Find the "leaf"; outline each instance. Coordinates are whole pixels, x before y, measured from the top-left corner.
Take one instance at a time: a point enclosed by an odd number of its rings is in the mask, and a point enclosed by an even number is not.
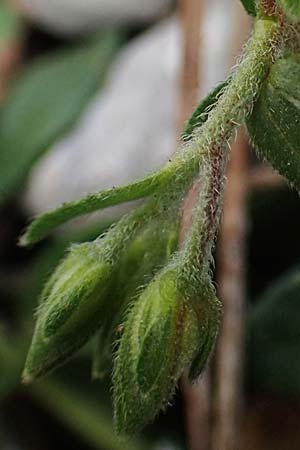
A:
[[[128,184],[124,186],[113,188],[89,195],[81,200],[63,204],[61,207],[41,215],[34,221],[30,225],[20,240],[20,245],[25,246],[37,242],[46,236],[51,230],[64,223],[80,215],[86,214],[109,206],[113,206],[125,202],[135,200],[148,196],[158,185],[161,180],[157,172],[139,181]]]
[[[0,332],[0,400],[6,397],[12,392],[16,389],[19,384],[20,380],[20,376],[24,362],[24,340],[12,338],[11,335],[9,339],[0,329]]]
[[[72,389],[54,381],[46,381],[31,388],[31,393],[36,397],[60,420],[95,449],[104,450],[142,450],[146,447],[139,441],[120,441],[115,437],[112,423],[108,415],[98,404],[88,397],[78,393],[78,390]]]
[[[257,150],[259,155],[271,163],[275,170],[287,178],[290,184],[300,191],[300,151],[299,147],[300,137],[300,96],[299,92],[300,68],[300,54],[296,54],[283,59],[278,60],[271,69],[268,77],[265,81],[262,87],[259,98],[256,102],[252,113],[247,120],[248,131],[254,146]]]
[[[47,151],[51,144],[71,127],[79,116],[83,108],[103,80],[109,63],[117,47],[117,39],[115,34],[107,33],[101,39],[97,38],[86,44],[79,47],[54,53],[53,55],[40,58],[27,68],[15,84],[0,113],[0,205],[11,194],[15,192],[23,182],[30,168],[37,158]]]
[[[20,16],[11,8],[7,5],[1,2],[0,7],[0,49],[1,49],[18,38],[22,32],[23,26]]]
[[[222,82],[213,89],[207,96],[204,100],[202,100],[186,123],[185,128],[182,134],[182,141],[187,142],[192,139],[194,131],[198,128],[204,124],[207,119],[208,113],[214,106],[217,103],[218,99],[230,81],[230,77],[226,81]]]
[[[161,170],[153,173],[143,179],[121,186],[91,194],[78,201],[66,203],[60,207],[39,216],[30,224],[25,233],[20,240],[20,244],[25,246],[38,241],[45,237],[52,229],[78,216],[90,213],[100,209],[126,202],[143,198],[151,194],[156,190],[161,189],[171,181],[175,177],[170,164]],[[207,110],[215,104],[229,80],[216,87],[198,106],[188,122],[182,135],[182,139],[186,142],[192,138],[193,131],[207,120]]]
[[[256,16],[256,13],[255,0],[241,0],[242,3],[244,7],[248,14],[253,15],[251,16]]]
[[[256,386],[294,395],[300,395],[300,361],[299,357],[300,341],[300,267],[297,267],[274,283],[261,297],[257,302],[251,315],[248,328],[248,369],[251,383]]]
[[[300,17],[300,0],[279,0],[279,2],[284,12],[292,19],[299,19]]]

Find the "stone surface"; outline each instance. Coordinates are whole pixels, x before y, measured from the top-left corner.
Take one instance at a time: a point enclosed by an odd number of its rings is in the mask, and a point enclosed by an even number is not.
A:
[[[76,0],[12,0],[22,8],[26,15],[41,25],[56,33],[70,35],[85,32],[96,28],[102,24],[137,23],[143,23],[151,21],[164,14],[168,11],[172,1],[168,0]]]
[[[92,100],[75,129],[67,136],[55,145],[36,165],[31,175],[26,198],[27,207],[36,214],[56,206],[62,202],[80,198],[83,194],[125,183],[133,179],[143,176],[162,165],[176,148],[176,140],[177,76],[180,64],[181,44],[179,29],[176,22],[172,20],[155,27],[128,45],[118,56],[111,70],[111,75],[106,87]],[[111,211],[107,210],[103,216],[111,215]]]

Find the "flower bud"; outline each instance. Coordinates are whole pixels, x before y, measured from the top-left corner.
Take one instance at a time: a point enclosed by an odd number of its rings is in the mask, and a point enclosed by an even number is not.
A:
[[[62,363],[84,344],[97,329],[105,306],[107,293],[114,274],[112,265],[106,257],[101,241],[94,242],[73,246],[65,259],[57,268],[46,285],[42,294],[41,303],[38,310],[36,327],[23,374],[24,381],[28,382],[43,375]]]
[[[177,218],[173,218],[172,223],[168,220],[163,221],[159,220],[153,222],[142,230],[139,234],[130,244],[126,252],[121,259],[115,283],[112,289],[114,300],[112,307],[116,311],[110,311],[105,324],[100,331],[97,340],[96,350],[94,355],[92,372],[93,378],[101,379],[107,374],[111,367],[112,357],[112,351],[122,329],[123,314],[128,304],[137,293],[139,289],[149,283],[159,268],[167,264],[176,249],[177,251],[179,235],[179,222]]]
[[[193,361],[207,337],[207,324],[205,306],[189,298],[185,294],[185,289],[181,284],[178,269],[174,266],[165,268],[156,276],[133,305],[129,312],[114,363],[114,399],[115,421],[118,432],[134,433],[154,418],[161,408],[165,407],[175,390],[178,380],[185,368]]]

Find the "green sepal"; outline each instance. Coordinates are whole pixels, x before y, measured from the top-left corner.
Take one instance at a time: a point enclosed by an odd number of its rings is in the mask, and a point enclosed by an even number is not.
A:
[[[102,381],[104,379],[110,374],[112,367],[112,363],[113,343],[116,338],[117,334],[117,328],[116,324],[112,318],[109,320],[102,326],[98,332],[96,337],[96,341],[92,363],[92,367],[91,374],[93,380],[98,380]]]
[[[197,354],[193,361],[189,371],[189,378],[192,382],[197,380],[202,373],[214,349],[219,331],[222,312],[222,305],[216,296],[215,290],[209,279],[207,281],[199,291],[200,298],[197,301],[197,306],[196,310],[199,322],[202,324],[201,331],[201,341],[199,341],[199,349]]]
[[[262,86],[259,97],[254,106],[252,113],[247,119],[247,127],[251,140],[259,155],[262,159],[266,159],[279,173],[286,177],[289,183],[299,191],[300,189],[300,152],[299,148],[300,136],[300,96],[298,86],[300,78],[300,54],[297,54],[281,59],[274,63],[267,78]]]
[[[198,362],[199,347],[206,338],[205,331],[207,324],[202,308],[201,301],[187,297],[187,287],[182,284],[180,274],[176,265],[171,264],[160,272],[150,283],[129,310],[127,318],[124,324],[124,330],[114,363],[114,372],[113,376],[115,424],[118,432],[132,434],[136,432],[149,422],[167,405],[175,391],[179,379],[185,368],[189,366],[196,357]]]
[[[255,6],[256,1],[254,0],[241,0],[242,3],[245,9],[249,15],[256,16],[256,4]]]
[[[121,259],[115,281],[112,287],[110,295],[112,299],[111,304],[111,308],[108,312],[105,324],[99,332],[96,345],[92,369],[92,377],[95,379],[101,379],[107,375],[111,369],[113,352],[116,348],[123,326],[124,312],[128,306],[129,302],[133,300],[141,289],[151,281],[158,269],[167,264],[178,247],[180,223],[178,215],[175,216],[164,220],[155,220],[146,226],[130,244],[125,253]]]

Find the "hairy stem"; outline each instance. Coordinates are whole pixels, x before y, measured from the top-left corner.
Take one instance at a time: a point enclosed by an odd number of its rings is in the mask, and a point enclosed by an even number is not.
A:
[[[143,179],[121,187],[117,187],[91,194],[84,198],[77,201],[69,202],[63,205],[55,210],[47,212],[38,217],[28,228],[20,240],[20,245],[24,246],[36,242],[44,237],[54,228],[80,215],[84,215],[109,206],[114,206],[118,204],[143,198],[150,195],[156,189],[161,186],[166,182],[165,177],[159,177],[157,172]]]
[[[223,145],[231,136],[235,128],[244,118],[246,114],[251,108],[254,99],[275,55],[280,42],[277,23],[270,19],[261,19],[256,22],[253,36],[250,40],[245,56],[222,92],[218,93],[218,100],[211,112],[205,115],[205,120],[198,119],[201,126],[195,130],[192,122],[193,137],[183,144],[183,152],[179,152],[173,159],[160,170],[143,179],[127,185],[90,195],[84,199],[66,204],[56,210],[44,214],[34,221],[20,240],[21,245],[27,245],[41,239],[53,228],[79,215],[89,213],[99,209],[148,196],[156,192],[163,198],[176,198],[188,189],[199,172],[199,165],[208,160],[211,149]]]
[[[279,43],[278,26],[271,20],[260,20],[256,22],[253,35],[248,45],[245,56],[232,76],[231,81],[226,88],[218,103],[211,113],[208,119],[201,128],[182,158],[190,158],[184,167],[185,171],[194,170],[193,164],[200,164],[200,173],[201,185],[198,204],[194,214],[193,225],[188,235],[181,259],[183,271],[190,277],[198,277],[200,272],[208,270],[211,259],[211,251],[219,220],[222,202],[226,168],[230,149],[229,141],[235,130],[243,120],[251,108],[256,95],[276,54]]]

